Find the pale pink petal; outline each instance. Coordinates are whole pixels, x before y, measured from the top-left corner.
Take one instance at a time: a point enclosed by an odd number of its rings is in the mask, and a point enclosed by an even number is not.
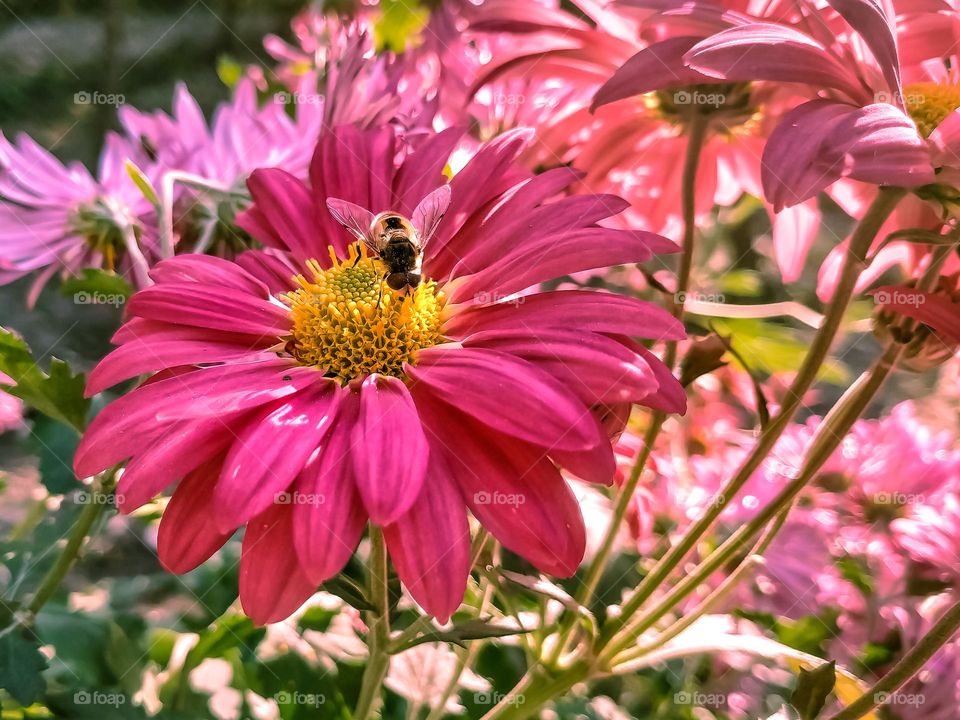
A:
[[[792,207],[786,208],[772,217],[773,229],[773,244],[774,256],[784,283],[791,283],[797,280],[803,271],[806,258],[819,230],[821,217],[815,197]]]

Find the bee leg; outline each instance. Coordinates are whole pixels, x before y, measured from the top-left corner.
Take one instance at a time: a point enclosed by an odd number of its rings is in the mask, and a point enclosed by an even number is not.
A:
[[[377,305],[378,311],[379,313],[383,292],[383,286],[385,281],[389,274],[389,271],[382,276],[379,289],[379,293]]]
[[[361,259],[361,243],[358,241],[356,244],[356,257],[352,267],[355,267]]]

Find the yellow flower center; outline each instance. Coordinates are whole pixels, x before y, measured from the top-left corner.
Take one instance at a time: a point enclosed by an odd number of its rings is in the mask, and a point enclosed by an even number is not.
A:
[[[910,117],[914,120],[921,135],[927,137],[955,110],[960,108],[960,85],[954,82],[941,83],[929,82],[918,82],[904,86],[903,93],[904,104]]]
[[[433,281],[424,281],[415,290],[399,293],[389,288],[383,280],[384,272],[381,262],[367,256],[366,249],[357,250],[351,246],[349,257],[340,262],[332,250],[333,268],[323,269],[314,259],[307,263],[312,279],[299,274],[294,279],[299,288],[281,297],[289,305],[293,323],[292,336],[287,348],[301,364],[322,367],[329,376],[344,382],[373,373],[403,377],[403,363],[413,363],[417,351],[442,342],[441,315],[445,300]]]

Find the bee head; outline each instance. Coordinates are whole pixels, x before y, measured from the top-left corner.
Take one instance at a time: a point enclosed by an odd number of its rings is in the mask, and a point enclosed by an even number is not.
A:
[[[373,219],[372,232],[375,237],[390,236],[402,234],[411,239],[416,237],[416,231],[410,220],[398,213],[392,212],[385,212],[378,215]]]

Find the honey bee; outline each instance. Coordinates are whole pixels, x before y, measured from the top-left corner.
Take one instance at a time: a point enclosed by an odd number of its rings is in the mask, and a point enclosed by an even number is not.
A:
[[[385,266],[386,270],[383,279],[392,290],[402,292],[414,290],[421,284],[423,251],[436,230],[450,202],[451,192],[447,184],[428,194],[417,206],[409,219],[400,213],[387,211],[375,215],[367,209],[341,199],[331,198],[327,199],[327,206],[333,217],[357,239],[365,244]]]

